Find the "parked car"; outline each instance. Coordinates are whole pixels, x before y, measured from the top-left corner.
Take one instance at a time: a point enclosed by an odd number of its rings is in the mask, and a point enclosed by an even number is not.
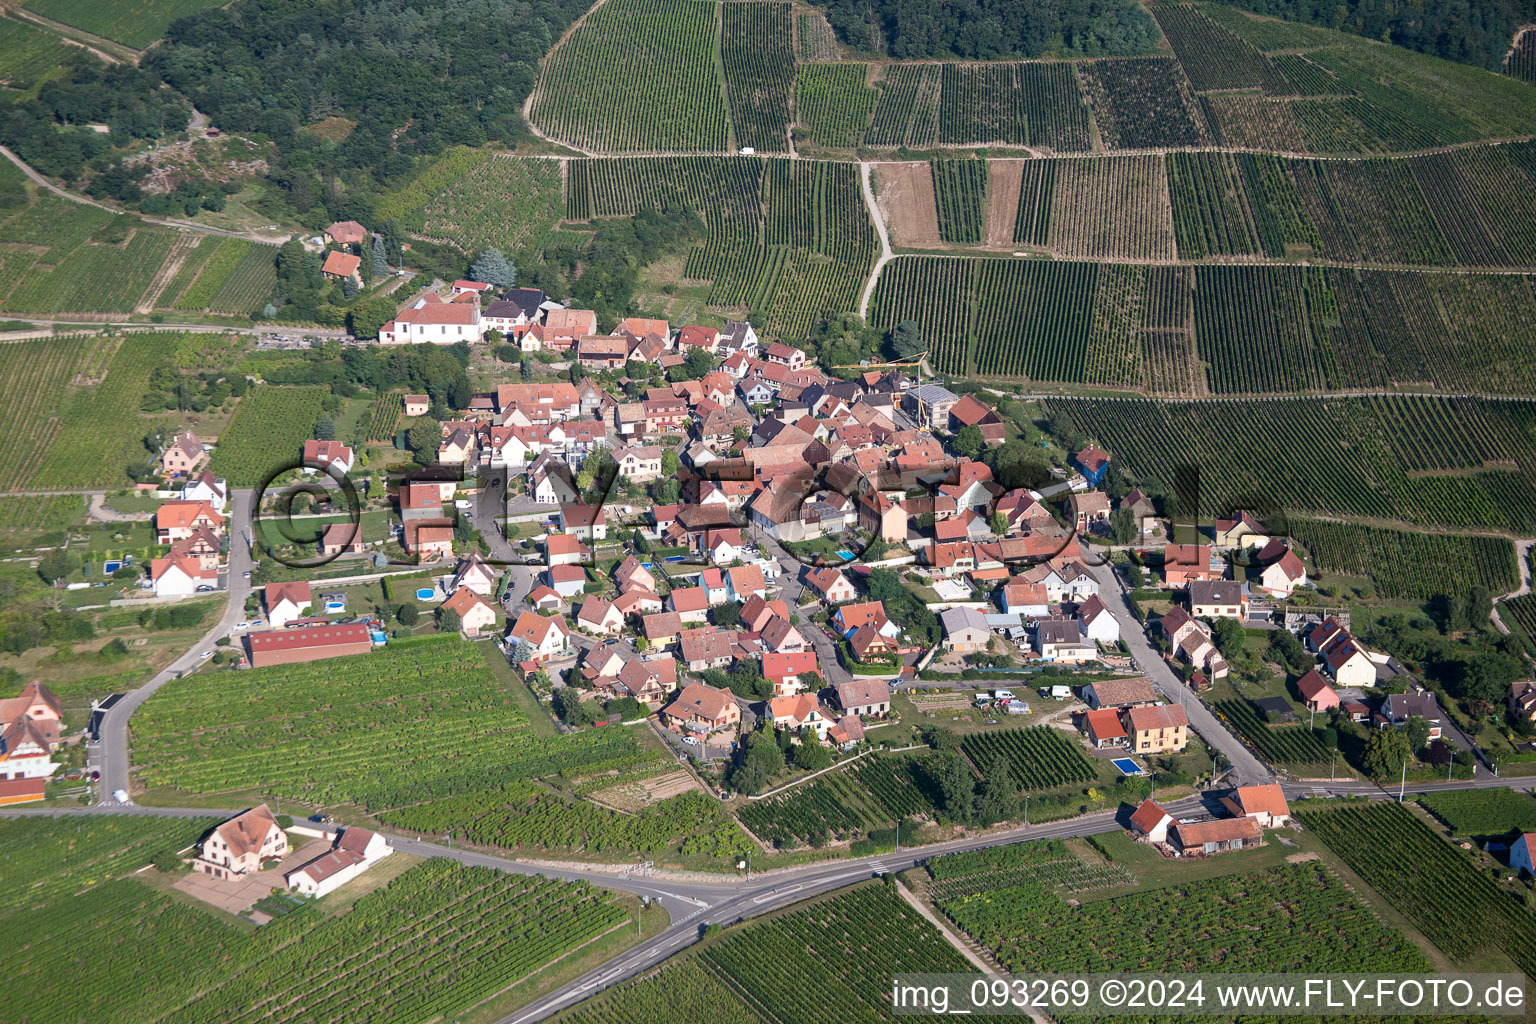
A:
[[[333,816],[326,814],[314,814],[309,817],[309,821],[320,824],[334,824],[336,820]]]
[[[212,655],[213,651],[203,651],[199,656],[199,660],[204,660],[208,658]]]
[[[236,622],[232,628],[235,631],[239,631],[246,630],[250,628],[251,623],[247,621]]]
[[[242,578],[248,580],[252,578],[252,571],[248,570],[242,573]]]
[[[210,592],[216,589],[213,585],[203,584],[196,587],[196,592]]]
[[[699,742],[697,738],[693,736],[686,736],[682,738],[682,742],[688,745],[694,746],[698,745]]]

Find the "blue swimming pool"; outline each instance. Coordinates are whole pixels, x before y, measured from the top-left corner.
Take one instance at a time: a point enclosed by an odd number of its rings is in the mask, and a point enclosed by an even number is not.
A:
[[[850,560],[854,558],[854,552],[847,549],[839,549],[836,553],[839,557],[845,560]]]
[[[103,568],[103,573],[109,575],[115,572],[121,567],[122,563],[120,560],[109,560],[104,563]]]
[[[1146,774],[1144,769],[1140,766],[1131,758],[1116,758],[1112,762],[1121,772],[1124,776],[1137,776]]]
[[[668,556],[663,560],[668,563],[676,563],[685,561],[688,556]]]
[[[419,600],[428,600],[434,597],[436,591],[432,588],[420,588],[416,591],[416,595]]]
[[[648,562],[642,562],[640,565],[648,571],[654,571],[655,568],[654,563]]]

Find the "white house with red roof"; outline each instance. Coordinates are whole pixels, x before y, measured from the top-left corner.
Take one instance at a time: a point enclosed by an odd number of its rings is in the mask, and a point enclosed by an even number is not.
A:
[[[1130,823],[1133,831],[1154,843],[1163,843],[1167,841],[1169,826],[1175,821],[1169,813],[1148,797],[1131,816]]]
[[[306,472],[334,469],[344,475],[354,467],[354,452],[349,446],[333,440],[311,440],[305,441],[303,452],[303,464]]]
[[[347,882],[361,875],[377,862],[394,852],[384,837],[370,830],[350,825],[338,834],[331,849],[300,867],[285,873],[284,880],[287,885],[302,895],[318,898],[326,895]]]
[[[304,617],[312,605],[312,594],[310,582],[305,580],[266,584],[263,594],[269,622],[273,629],[283,629],[288,622]]]
[[[477,636],[482,630],[494,627],[497,617],[496,609],[478,594],[468,587],[460,587],[440,606],[445,609],[457,613],[460,619],[460,631],[467,636]]]
[[[445,302],[434,293],[429,293],[413,304],[400,310],[394,319],[380,328],[378,339],[381,344],[388,345],[423,343],[441,345],[480,341],[483,331],[478,295],[471,293],[465,295],[470,301]]]
[[[1510,847],[1510,866],[1517,876],[1522,872],[1529,874],[1536,875],[1536,831],[1521,834]]]
[[[222,535],[224,528],[224,517],[206,501],[167,501],[156,510],[155,519],[157,543],[166,544],[189,538],[201,528],[207,527],[216,536]]]
[[[194,594],[201,588],[216,588],[218,581],[217,567],[206,567],[197,557],[169,555],[152,559],[150,565],[150,575],[156,597],[180,597]]]
[[[215,478],[211,472],[206,470],[183,485],[180,496],[183,501],[205,502],[222,515],[228,496],[228,489],[226,480]]]
[[[559,615],[545,616],[531,610],[525,610],[519,616],[508,633],[509,642],[524,641],[532,650],[531,660],[542,662],[552,657],[566,652],[569,648],[570,629]]]
[[[1307,580],[1307,571],[1297,553],[1278,538],[1269,541],[1260,551],[1257,557],[1258,562],[1264,566],[1260,574],[1259,587],[1274,597],[1289,598],[1296,588],[1303,586]]]

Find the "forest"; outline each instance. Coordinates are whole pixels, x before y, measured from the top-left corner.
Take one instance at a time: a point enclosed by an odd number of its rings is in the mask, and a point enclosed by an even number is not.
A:
[[[1141,4],[1123,0],[1037,0],[1026,4],[1009,0],[825,0],[827,18],[843,43],[858,50],[902,59],[935,58],[994,59],[1048,56],[1119,56],[1152,52],[1161,37],[1155,21]]]

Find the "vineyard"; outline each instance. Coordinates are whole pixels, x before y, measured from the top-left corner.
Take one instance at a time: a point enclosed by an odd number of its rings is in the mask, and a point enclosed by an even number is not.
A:
[[[168,685],[133,718],[134,754],[146,785],[174,787],[184,793],[214,793],[252,789],[318,804],[357,802],[373,810],[396,808],[460,794],[491,792],[508,783],[572,771],[627,766],[645,758],[633,736],[621,730],[594,730],[549,739],[536,736],[516,702],[492,678],[476,646],[448,637],[317,663],[280,666],[180,680]]]
[[[211,460],[210,469],[236,487],[255,487],[264,484],[277,472],[297,466],[305,441],[311,438],[324,393],[320,388],[261,385],[253,388],[239,401],[235,416],[220,438]]]
[[[716,51],[720,43],[718,4],[709,0],[607,0],[546,57],[534,94],[530,119],[549,135],[576,148],[609,151],[724,151],[729,147],[730,116],[716,67]]]
[[[1161,158],[1153,157],[1120,157],[1059,160],[1053,172],[1047,247],[1064,256],[1083,258],[1117,258],[1139,260],[1163,260],[1175,257],[1174,234],[1167,199],[1168,187]]]
[[[1269,725],[1256,705],[1244,698],[1212,702],[1212,710],[1227,723],[1269,763],[1280,768],[1330,764],[1335,753],[1323,744],[1315,731],[1305,725]]]
[[[1315,520],[1290,519],[1290,535],[1307,549],[1319,571],[1371,578],[1380,597],[1425,599],[1440,594],[1463,595],[1474,587],[1483,587],[1495,596],[1515,589],[1518,583],[1513,542],[1503,538],[1444,533],[1418,533]]]
[[[1502,787],[1490,789],[1440,792],[1421,794],[1415,799],[1458,835],[1484,836],[1506,835],[1515,831],[1536,832],[1536,796]]]
[[[392,392],[376,399],[370,409],[365,429],[365,437],[368,442],[385,443],[392,441],[404,416],[404,398],[402,392]]]
[[[930,878],[929,897],[936,903],[1012,886],[1036,884],[1072,893],[1129,885],[1137,880],[1123,868],[1110,863],[1091,865],[1075,854],[1061,840],[1042,840],[995,847],[929,859],[927,867]]]
[[[1045,725],[1020,729],[966,735],[961,744],[962,752],[982,771],[987,771],[999,755],[1006,760],[1015,781],[1024,789],[1039,790],[1068,784],[1089,782],[1097,778],[1094,765],[1082,751],[1080,744],[1060,730]]]
[[[32,93],[44,81],[57,75],[71,49],[59,37],[16,19],[7,17],[0,20],[0,67],[4,67],[12,89],[29,88]]]
[[[1528,536],[1536,525],[1536,412],[1528,403],[1404,396],[1392,398],[1176,403],[1128,400],[1053,400],[1046,405],[1113,452],[1131,472],[1155,491],[1172,487],[1178,467],[1199,466],[1199,513],[1215,518],[1236,507],[1281,509],[1291,514],[1312,513],[1396,520],[1427,526],[1506,531]],[[1231,438],[1243,438],[1242,451],[1233,448]]]
[[[27,9],[38,14],[137,49],[144,49],[161,37],[170,23],[181,17],[219,6],[217,0],[28,0]]]
[[[659,971],[640,980],[608,991],[581,1004],[566,1015],[556,1018],[562,1024],[669,1024],[677,1019],[707,1021],[713,1024],[762,1024],[762,1019],[750,1010],[724,982],[713,974],[695,957],[685,957],[668,963]]]
[[[1061,152],[1081,152],[1091,148],[1091,118],[1074,65],[1063,63],[1000,63],[942,65],[939,101],[939,142],[943,144],[1014,144]]]
[[[1527,28],[1520,32],[1505,62],[1506,73],[1525,82],[1536,83],[1536,32]]]
[[[1137,149],[1198,146],[1209,142],[1207,131],[1187,80],[1176,62],[1165,58],[1085,62],[1080,69],[1098,128],[1107,149]]]
[[[1285,78],[1258,49],[1189,6],[1159,3],[1150,8],[1194,88],[1199,91],[1235,89],[1260,89],[1267,95],[1286,95],[1292,90]]]
[[[628,914],[605,894],[583,883],[566,883],[433,860],[410,869],[336,916],[301,905],[252,933],[233,928],[200,907],[129,878],[103,882],[84,894],[60,893],[25,921],[28,939],[8,953],[8,979],[0,988],[12,1003],[26,990],[27,1020],[41,1024],[88,1019],[137,1024],[229,1024],[258,1021],[401,1022],[451,1018],[625,921]],[[20,916],[2,921],[10,930],[22,924]],[[68,986],[46,983],[63,975],[71,978]]]
[[[1499,607],[1502,620],[1509,624],[1513,624],[1523,631],[1527,637],[1536,640],[1536,594],[1526,594],[1501,603]]]
[[[1070,906],[1041,883],[1027,882],[941,901],[939,908],[957,925],[993,952],[1005,968],[1036,973],[1143,972],[1238,969],[1255,972],[1311,971],[1414,972],[1430,969],[1424,954],[1398,931],[1382,924],[1361,898],[1315,861],[1263,872],[1218,878]]]
[[[15,533],[29,533],[61,530],[82,518],[86,506],[81,495],[40,496],[0,497],[0,531]]]
[[[561,169],[559,161],[506,156],[461,147],[449,151],[409,184],[380,203],[380,216],[397,217],[408,231],[425,238],[445,241],[472,255],[493,245],[516,260],[519,255],[539,250],[563,214]]]
[[[895,828],[897,818],[935,812],[928,794],[932,787],[921,759],[865,758],[850,768],[830,773],[781,795],[746,804],[738,812],[739,821],[762,840],[782,849],[805,844],[820,846],[831,840],[856,839],[875,829]]]
[[[822,146],[838,148],[856,147],[864,135],[879,94],[867,86],[868,65],[860,63],[808,64],[799,68],[795,83],[797,123],[808,133],[810,141]]]
[[[885,66],[879,99],[865,143],[871,146],[905,146],[911,148],[928,148],[938,141],[941,79],[941,64],[892,64]]]
[[[696,791],[674,797],[633,814],[624,814],[583,801],[569,801],[550,790],[528,782],[512,782],[490,792],[461,795],[388,813],[381,818],[385,823],[425,835],[450,834],[476,844],[516,850],[570,850],[597,853],[654,854],[679,851],[734,861],[754,845],[712,799]]]
[[[720,4],[722,62],[737,147],[753,147],[759,152],[788,152],[791,96],[795,88],[794,26],[790,4],[767,0],[729,0]]]
[[[723,308],[745,307],[757,312],[769,335],[802,338],[822,311],[857,309],[859,291],[876,254],[876,235],[860,193],[856,165],[844,162],[748,158],[680,157],[572,160],[568,169],[567,216],[573,220],[630,215],[645,207],[687,206],[697,211],[708,227],[709,239],[689,252],[684,277],[712,282],[708,303]]]
[[[835,33],[824,14],[818,11],[801,12],[798,18],[799,60],[808,63],[826,63],[838,61],[841,56]]]
[[[984,240],[986,202],[988,183],[988,166],[986,161],[973,159],[934,159],[931,165],[940,236],[946,242],[962,244],[979,244]]]
[[[1399,803],[1352,801],[1334,809],[1296,809],[1295,814],[1373,888],[1417,926],[1439,948],[1455,961],[1469,962],[1488,946],[1499,948],[1526,974],[1536,973],[1536,917],[1511,893],[1502,889],[1464,853],[1440,838],[1431,828]]]

